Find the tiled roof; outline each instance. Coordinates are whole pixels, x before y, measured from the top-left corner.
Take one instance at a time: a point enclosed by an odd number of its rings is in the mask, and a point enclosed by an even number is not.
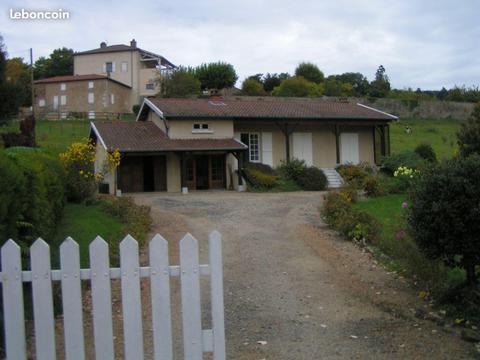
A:
[[[214,100],[208,99],[182,99],[154,98],[148,99],[168,118],[232,118],[236,119],[247,118],[280,119],[344,119],[389,121],[398,119],[394,116],[356,103],[337,101],[329,101],[321,99],[291,98],[261,97],[257,98],[251,97],[234,97]]]
[[[97,48],[90,50],[78,52],[75,52],[74,55],[86,55],[104,53],[118,52],[127,51],[139,51],[143,55],[159,58],[161,61],[162,65],[168,65],[174,67],[176,66],[162,56],[142,49],[135,46],[128,45],[122,44],[116,44],[118,45],[113,45],[102,47]]]
[[[182,151],[223,150],[242,150],[246,148],[244,145],[232,138],[222,139],[169,139],[161,129],[152,122],[138,122],[112,121],[110,122],[96,122],[91,125],[92,129],[97,136],[100,136],[106,147],[110,150],[117,149],[122,152]]]
[[[131,87],[114,79],[108,77],[104,75],[96,74],[86,74],[82,75],[74,75],[58,76],[41,79],[34,81],[34,84],[45,84],[49,83],[68,82],[78,81],[97,80],[109,80],[130,88]]]

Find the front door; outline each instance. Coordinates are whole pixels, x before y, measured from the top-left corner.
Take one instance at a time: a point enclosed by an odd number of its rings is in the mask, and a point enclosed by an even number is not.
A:
[[[165,156],[125,156],[121,161],[118,171],[118,188],[123,192],[141,192],[166,191],[166,160]]]
[[[357,133],[342,133],[340,137],[341,151],[341,163],[344,164],[350,163],[351,164],[359,164],[359,139]]]
[[[57,110],[58,108],[58,96],[56,95],[54,96],[53,97],[53,110]]]
[[[218,155],[201,155],[191,156],[186,159],[186,172],[185,176],[186,182],[186,186],[191,190],[221,189],[226,187],[225,164],[225,154],[220,154]]]

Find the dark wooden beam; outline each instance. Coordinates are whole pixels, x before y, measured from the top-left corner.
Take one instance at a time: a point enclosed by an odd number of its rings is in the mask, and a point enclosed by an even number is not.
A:
[[[242,154],[237,154],[236,159],[237,157],[238,163],[238,167],[237,171],[238,175],[238,185],[243,185],[242,173],[243,169],[243,158]]]
[[[337,123],[334,127],[335,131],[335,137],[336,155],[336,163],[339,164],[340,164],[340,128],[338,124]]]
[[[376,141],[376,126],[374,126],[372,127],[373,145],[374,163],[375,164],[377,165],[378,160],[377,158]]]
[[[181,170],[181,188],[185,188],[187,186],[186,183],[186,164],[185,153],[182,152],[180,156]]]
[[[385,126],[381,126],[380,128],[381,134],[381,156],[386,156],[386,147],[385,130]]]

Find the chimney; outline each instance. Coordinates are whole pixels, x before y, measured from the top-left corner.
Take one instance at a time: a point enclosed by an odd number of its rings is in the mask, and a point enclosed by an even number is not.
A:
[[[135,39],[132,39],[130,43],[130,45],[132,48],[136,48],[137,47],[137,43]]]
[[[102,49],[107,47],[107,46],[106,42],[101,42],[100,44],[100,48],[102,48]]]

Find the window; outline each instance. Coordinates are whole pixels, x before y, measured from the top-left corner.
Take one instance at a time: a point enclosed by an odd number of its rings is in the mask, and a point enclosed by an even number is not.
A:
[[[60,85],[60,89],[61,91],[65,91],[66,89],[66,84],[65,83],[61,83]]]
[[[60,100],[60,105],[66,105],[67,101],[67,96],[65,95],[61,95]]]
[[[115,95],[113,94],[110,95],[111,104],[114,104],[115,102]]]
[[[208,123],[194,123],[192,128],[192,132],[195,133],[211,133],[213,132],[210,128]]]
[[[103,72],[109,73],[114,72],[115,72],[115,63],[113,62],[105,62],[103,68]]]
[[[252,162],[260,162],[260,140],[259,133],[242,133],[241,136],[241,142],[248,146],[248,158],[245,160]]]
[[[60,118],[62,119],[66,119],[68,115],[68,113],[67,112],[63,112],[60,114]]]
[[[121,65],[121,72],[128,72],[128,62],[122,62]]]
[[[211,159],[211,180],[214,181],[222,181],[224,178],[224,157],[222,156],[212,156]]]
[[[46,103],[45,99],[39,99],[39,101],[38,106],[41,107],[45,107]]]
[[[93,104],[94,102],[94,94],[92,93],[88,93],[88,102],[89,104]]]
[[[146,90],[154,90],[155,88],[155,84],[153,83],[147,83],[145,86]]]
[[[93,120],[91,119],[95,119],[95,112],[93,111],[89,111],[88,114],[88,119]]]
[[[94,82],[93,81],[89,81],[88,84],[88,89],[93,89],[94,87]]]

